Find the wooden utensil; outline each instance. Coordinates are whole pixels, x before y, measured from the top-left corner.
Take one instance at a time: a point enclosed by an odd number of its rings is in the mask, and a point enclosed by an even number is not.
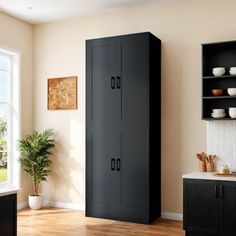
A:
[[[206,170],[206,163],[204,155],[204,153],[199,154],[198,152],[196,155],[199,161],[199,171],[201,172],[205,172]]]

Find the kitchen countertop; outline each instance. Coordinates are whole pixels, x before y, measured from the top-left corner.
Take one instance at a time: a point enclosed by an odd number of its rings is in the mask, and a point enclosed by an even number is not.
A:
[[[3,188],[1,189],[0,187],[0,197],[3,196],[14,194],[18,192],[20,190],[17,188]]]
[[[217,172],[199,172],[195,171],[197,172],[193,172],[183,175],[183,179],[195,179],[210,180],[227,181],[236,181],[236,176],[224,176],[226,177],[220,176],[214,176],[213,174]]]

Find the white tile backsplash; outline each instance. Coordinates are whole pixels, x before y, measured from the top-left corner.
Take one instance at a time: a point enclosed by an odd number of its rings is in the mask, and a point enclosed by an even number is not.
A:
[[[215,121],[213,122],[207,122],[207,153],[210,154],[216,154],[219,158],[216,163],[216,169],[219,170],[219,169],[222,164],[226,164],[231,168],[236,170],[236,121]]]

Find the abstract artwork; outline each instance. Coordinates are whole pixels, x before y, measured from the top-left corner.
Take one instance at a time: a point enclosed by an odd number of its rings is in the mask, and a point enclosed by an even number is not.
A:
[[[51,78],[48,79],[48,110],[62,110],[77,109],[77,76],[72,76],[74,77]]]

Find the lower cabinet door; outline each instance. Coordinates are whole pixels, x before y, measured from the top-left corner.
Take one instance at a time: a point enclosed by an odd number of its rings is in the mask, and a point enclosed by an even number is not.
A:
[[[194,180],[190,179],[184,179],[184,228],[187,232],[186,235],[194,236],[203,235],[218,235],[219,229],[219,192],[218,188],[217,181]]]
[[[219,213],[221,224],[220,223],[221,228],[220,230],[222,236],[236,236],[236,182],[232,181],[221,181],[219,184],[219,188],[220,188],[219,192],[220,204],[220,215]]]
[[[5,196],[0,197],[0,235],[3,236],[16,236],[16,224],[17,220],[16,213],[16,194],[11,195]]]

